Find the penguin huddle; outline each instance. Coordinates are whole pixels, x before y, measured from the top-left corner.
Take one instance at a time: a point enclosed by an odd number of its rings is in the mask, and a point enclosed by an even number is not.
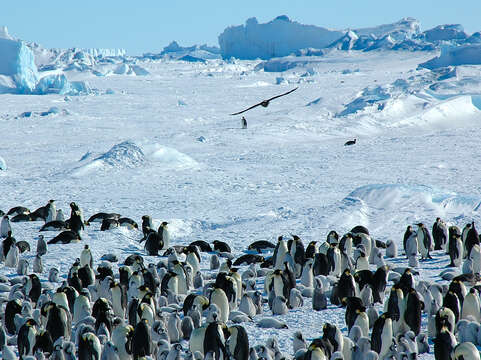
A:
[[[97,213],[85,221],[78,205],[71,203],[71,215],[61,233],[48,241],[42,235],[38,238],[32,273],[25,254],[30,252],[30,243],[14,240],[9,217],[28,213],[20,206],[4,216],[0,224],[2,262],[20,277],[0,279],[0,290],[8,289],[8,297],[0,297],[3,313],[0,340],[1,358],[58,359],[297,359],[414,359],[421,354],[434,352],[435,359],[480,359],[475,345],[481,345],[481,279],[478,269],[481,258],[479,235],[473,222],[461,230],[455,226],[448,226],[438,217],[431,231],[421,223],[407,228],[403,242],[404,253],[409,263],[417,262],[417,266],[395,267],[388,259],[398,259],[394,241],[382,242],[373,238],[365,226],[356,226],[343,236],[331,230],[323,242],[311,241],[306,248],[298,235],[278,236],[276,244],[263,240],[253,241],[239,257],[234,255],[229,244],[219,240],[208,242],[201,240],[181,245],[172,235],[166,221],[155,230],[151,216],[143,216],[139,243],[145,244],[142,252],[130,255],[117,264],[106,259],[96,259],[89,245],[85,244],[67,273],[63,275],[54,267],[47,271],[42,259],[50,245],[80,241],[86,225],[99,222],[103,232],[121,225],[140,232],[134,220],[125,220],[117,213]],[[345,328],[327,321],[312,331],[323,333],[320,337],[306,339],[300,330],[293,332],[291,351],[282,350],[276,335],[269,337],[265,343],[253,344],[248,331],[254,323],[259,328],[281,329],[277,336],[284,336],[289,327],[281,317],[306,306],[319,313],[336,307],[343,308]],[[420,262],[429,261],[445,253],[449,255],[451,267],[440,273],[446,284],[422,280],[416,269]],[[35,212],[52,220],[54,212],[50,208]],[[421,321],[425,315],[427,324]]]

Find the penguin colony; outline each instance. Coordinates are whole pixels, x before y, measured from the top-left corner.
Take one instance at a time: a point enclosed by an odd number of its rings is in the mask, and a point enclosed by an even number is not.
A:
[[[329,232],[325,241],[311,241],[306,248],[300,236],[292,235],[289,239],[279,236],[276,244],[263,240],[251,243],[243,255],[235,258],[228,243],[216,240],[212,242],[198,241],[185,245],[171,243],[168,221],[155,230],[151,216],[143,216],[140,230],[135,221],[115,213],[97,213],[85,221],[80,207],[72,201],[70,219],[64,220],[62,211],[57,209],[54,200],[33,212],[23,207],[15,207],[6,213],[0,212],[0,259],[5,267],[13,269],[10,277],[0,276],[0,299],[1,307],[0,348],[3,359],[85,359],[108,360],[149,359],[325,359],[342,360],[381,359],[416,359],[420,354],[434,353],[435,359],[480,360],[476,345],[481,345],[481,313],[480,286],[481,244],[474,222],[461,229],[456,226],[448,226],[438,217],[430,231],[423,223],[407,227],[402,240],[404,254],[411,267],[397,268],[388,262],[399,257],[396,242],[375,240],[364,226],[357,226],[341,237],[335,230]],[[107,231],[120,226],[143,233],[137,239],[144,244],[144,252],[128,256],[117,266],[118,258],[110,253],[96,260],[87,244],[64,276],[55,268],[42,263],[42,259],[50,247],[81,241],[83,230],[96,222],[101,223],[99,231]],[[287,329],[286,324],[275,317],[303,306],[309,301],[314,311],[327,311],[335,306],[345,310],[344,327],[328,323],[318,324],[323,336],[314,339],[298,330],[292,336],[292,352],[282,354],[276,336],[268,338],[266,343],[253,345],[243,324],[255,323],[259,328]],[[10,222],[45,221],[39,230],[60,232],[48,240],[40,234],[33,255],[29,242],[14,239]],[[451,263],[440,275],[448,284],[433,283],[420,279],[415,269],[421,263],[443,253],[449,254]],[[201,271],[201,251],[210,257],[209,270]],[[32,273],[27,259],[33,259]],[[424,315],[428,324],[421,323]]]

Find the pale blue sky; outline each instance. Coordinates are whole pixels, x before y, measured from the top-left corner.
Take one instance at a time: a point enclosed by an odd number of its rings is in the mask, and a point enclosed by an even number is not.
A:
[[[421,21],[422,30],[441,24],[452,23],[461,23],[467,32],[481,31],[481,0],[446,1],[442,0],[404,0],[400,1],[380,0],[347,0],[343,1],[329,0],[263,0],[223,1],[139,0],[135,1],[89,0],[78,1],[54,0],[38,1],[0,0],[0,25],[7,25],[10,33],[19,38],[36,42],[46,47],[82,47],[125,48],[128,54],[137,55],[146,52],[158,52],[172,40],[176,40],[182,45],[202,44],[217,45],[217,37],[227,26],[244,24],[247,18],[256,16],[260,23],[269,21],[279,15],[287,15],[293,20],[303,23],[338,29],[364,27],[393,22],[409,15]]]

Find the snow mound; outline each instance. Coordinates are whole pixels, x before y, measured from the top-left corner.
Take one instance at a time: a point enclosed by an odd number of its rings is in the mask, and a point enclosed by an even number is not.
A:
[[[221,54],[223,58],[235,57],[241,59],[254,59],[258,58],[265,59],[276,57],[286,56],[298,50],[306,48],[324,48],[339,38],[343,36],[344,32],[324,28],[311,25],[304,25],[291,20],[286,16],[279,16],[266,24],[259,24],[256,18],[251,18],[247,20],[245,25],[227,27],[222,34],[220,34],[218,39],[221,50]]]
[[[131,169],[141,167],[147,164],[156,164],[162,166],[162,169],[179,170],[198,167],[199,164],[193,159],[187,155],[182,153],[175,149],[157,144],[148,144],[141,146],[132,141],[125,141],[115,145],[107,152],[97,156],[89,151],[82,157],[80,161],[82,165],[72,170],[73,176],[84,176],[96,171],[119,169]]]
[[[176,41],[172,41],[170,44],[163,48],[161,52],[157,54],[151,53],[147,53],[142,56],[143,59],[157,60],[158,59],[166,59],[179,60],[190,61],[186,59],[192,58],[195,59],[199,59],[203,61],[213,59],[220,59],[220,49],[217,47],[205,45],[195,45],[187,47],[180,46]]]
[[[426,109],[425,111],[393,124],[394,127],[412,125],[418,126],[433,127],[436,129],[456,127],[468,125],[481,122],[481,110],[473,103],[477,103],[477,98],[475,98],[473,102],[473,96],[457,96],[436,104]]]
[[[455,215],[462,213],[470,214],[474,211],[478,211],[480,204],[481,198],[468,195],[459,194],[425,185],[385,184],[370,184],[358,188],[351,192],[345,199],[355,199],[362,202],[369,208],[371,212],[384,212],[388,213],[392,211],[392,216],[398,216],[401,218],[407,215],[415,217],[419,212],[420,208],[429,212],[439,212],[442,216]],[[400,215],[395,215],[398,211]]]
[[[434,69],[442,67],[450,66],[469,65],[477,65],[481,64],[481,44],[471,44],[454,47],[450,46],[442,47],[440,56],[434,58],[418,66],[429,69]]]
[[[117,66],[113,71],[114,74],[121,75],[132,75],[143,76],[148,75],[150,74],[147,70],[142,67],[138,65],[132,65],[124,63],[122,63]]]
[[[134,143],[130,141],[126,141],[119,144],[114,145],[111,149],[93,161],[101,161],[110,166],[115,167],[136,167],[145,163],[146,159],[144,153],[141,148]]]
[[[145,145],[145,152],[147,157],[164,168],[175,169],[181,169],[194,168],[198,167],[199,163],[189,156],[173,148],[163,146],[158,144]]]
[[[378,219],[382,218],[393,227],[405,228],[406,224],[429,221],[439,216],[445,218],[470,218],[478,212],[481,206],[481,197],[461,194],[421,184],[368,184],[355,189],[339,202],[335,206],[327,223],[336,223],[340,227],[348,229],[359,224],[366,226],[374,233],[378,230],[373,226],[378,223]],[[418,214],[423,214],[421,219]]]
[[[132,141],[125,141],[115,145],[107,152],[91,160],[92,154],[90,153],[83,156],[81,161],[86,163],[74,169],[72,174],[75,176],[82,176],[87,175],[94,171],[109,169],[135,168],[141,166],[147,161],[143,150]]]

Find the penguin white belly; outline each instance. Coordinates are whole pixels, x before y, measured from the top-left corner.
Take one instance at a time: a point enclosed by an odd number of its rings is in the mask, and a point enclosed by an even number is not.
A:
[[[383,327],[381,335],[381,348],[379,356],[381,359],[385,357],[390,350],[390,348],[392,344],[393,333],[392,320],[388,318],[389,319],[385,319],[384,327]]]
[[[189,253],[186,258],[186,263],[188,263],[192,268],[192,273],[195,274],[200,270],[200,266],[199,261],[197,257],[194,253]]]
[[[274,287],[273,287],[275,295],[278,296],[284,296],[284,284],[282,280],[281,276],[276,275],[273,279],[274,283]]]
[[[218,291],[221,289],[217,289],[212,293],[211,298],[211,303],[212,303],[216,304],[219,308],[221,321],[225,323],[228,321],[229,317],[229,305],[227,297],[223,291]]]
[[[115,316],[119,317],[123,319],[125,315],[125,311],[122,306],[122,295],[120,287],[116,286],[111,289],[112,305]]]
[[[206,329],[206,327],[202,326],[204,327],[197,328],[192,331],[191,336],[189,343],[189,348],[191,352],[192,353],[196,353],[194,352],[198,351],[204,355],[204,340]]]
[[[481,319],[480,307],[480,303],[479,299],[476,294],[469,293],[464,299],[461,316],[462,319],[467,319],[469,315],[470,316],[471,316],[479,323]]]
[[[283,241],[281,245],[279,245],[279,246],[276,259],[275,260],[275,269],[283,269],[284,258],[288,250],[286,245]]]
[[[367,314],[364,312],[360,312],[357,316],[355,320],[354,325],[358,325],[361,329],[363,336],[368,337],[369,335],[369,320]]]

